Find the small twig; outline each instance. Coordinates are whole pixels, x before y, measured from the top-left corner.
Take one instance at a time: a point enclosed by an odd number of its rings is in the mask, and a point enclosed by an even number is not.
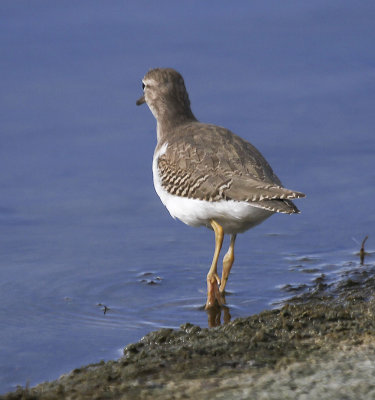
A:
[[[361,265],[365,265],[364,264],[365,255],[367,254],[365,251],[364,245],[368,238],[368,236],[366,236],[362,242],[361,248],[359,253],[360,257],[360,261]]]
[[[103,307],[102,309],[104,313],[104,315],[111,309],[105,305],[106,304],[98,303],[97,306],[102,307]]]

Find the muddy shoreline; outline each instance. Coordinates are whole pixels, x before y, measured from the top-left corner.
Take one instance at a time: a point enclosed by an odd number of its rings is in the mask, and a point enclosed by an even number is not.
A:
[[[43,383],[33,388],[19,388],[14,392],[3,395],[0,399],[183,399],[256,398],[260,399],[301,398],[361,399],[375,398],[375,265],[357,266],[343,275],[338,282],[326,283],[323,276],[315,280],[305,292],[292,298],[279,309],[267,311],[245,318],[240,318],[219,327],[202,329],[189,323],[182,325],[179,330],[165,329],[150,333],[138,342],[127,346],[121,359],[78,368],[54,381]]]

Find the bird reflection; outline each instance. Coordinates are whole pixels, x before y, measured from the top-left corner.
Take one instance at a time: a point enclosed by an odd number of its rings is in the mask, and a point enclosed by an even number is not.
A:
[[[225,305],[220,305],[216,302],[211,308],[207,309],[206,308],[206,312],[208,317],[208,325],[210,328],[217,327],[221,325],[221,317],[223,317],[223,324],[225,324],[229,323],[231,319],[231,315],[229,309],[229,307]],[[221,296],[223,299],[225,304],[225,297],[222,293]]]

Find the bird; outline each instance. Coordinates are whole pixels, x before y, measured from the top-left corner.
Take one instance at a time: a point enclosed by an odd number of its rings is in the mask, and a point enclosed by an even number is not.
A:
[[[205,309],[225,305],[225,289],[234,260],[234,250],[237,234],[242,233],[259,224],[275,213],[294,214],[301,212],[291,200],[305,197],[304,193],[285,188],[261,153],[250,143],[226,128],[198,121],[192,112],[188,93],[182,75],[173,68],[155,68],[148,71],[142,80],[143,95],[135,102],[138,106],[146,103],[157,122],[157,142],[152,161],[153,179],[155,190],[172,217],[190,226],[204,226],[214,231],[215,237],[215,245],[213,259],[207,275],[207,297]],[[219,278],[217,265],[223,241],[224,235],[230,235],[230,246],[223,259],[222,274]]]

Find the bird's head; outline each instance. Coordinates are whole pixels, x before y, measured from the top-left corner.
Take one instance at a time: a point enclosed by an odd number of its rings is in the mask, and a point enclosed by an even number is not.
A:
[[[190,102],[183,78],[180,73],[170,68],[157,68],[149,71],[142,80],[143,96],[137,100],[136,104],[139,105],[146,103],[157,120],[164,118],[178,118],[185,117],[194,118],[190,108]]]

